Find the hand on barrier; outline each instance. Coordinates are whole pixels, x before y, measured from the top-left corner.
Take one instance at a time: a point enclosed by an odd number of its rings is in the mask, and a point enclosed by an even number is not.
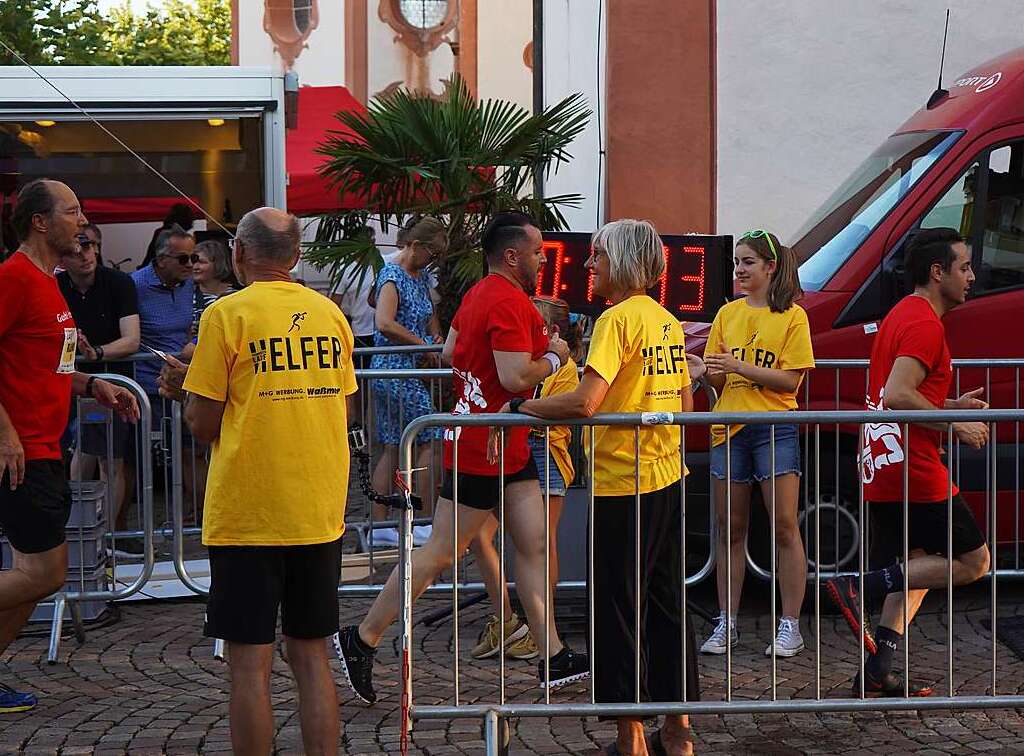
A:
[[[501,441],[500,434],[500,428],[491,426],[488,430],[488,437],[486,446],[487,460],[489,464],[498,464],[499,458]],[[507,402],[500,408],[499,413],[503,414],[511,412],[510,404]]]
[[[78,352],[87,358],[87,360],[94,361],[97,359],[97,351],[93,348],[86,335],[81,329],[78,329],[77,342]]]
[[[0,480],[6,472],[9,476],[10,490],[14,490],[24,481],[25,467],[25,459],[24,450],[17,432],[4,415],[4,422],[0,424]]]
[[[115,385],[106,381],[97,379],[92,385],[92,396],[99,404],[110,409],[118,414],[124,421],[133,423],[137,422],[140,416],[139,406],[136,398],[130,390],[124,387]]]
[[[953,430],[961,442],[975,449],[980,449],[988,442],[989,436],[989,431],[988,427],[985,423],[977,422],[968,422],[964,423],[953,423]]]
[[[178,401],[183,401],[185,393],[182,387],[189,366],[171,355],[167,355],[163,358],[165,363],[162,368],[157,380],[160,395],[166,398]]]
[[[948,402],[948,407],[958,409],[979,409],[983,410],[989,408],[989,403],[979,398],[984,392],[984,387],[979,387],[963,394],[957,399]]]

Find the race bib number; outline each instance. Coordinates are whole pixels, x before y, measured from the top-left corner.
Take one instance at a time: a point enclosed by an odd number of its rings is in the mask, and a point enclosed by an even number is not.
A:
[[[75,360],[77,345],[77,328],[64,328],[64,340],[59,364],[56,370],[57,374],[70,374],[75,372]]]

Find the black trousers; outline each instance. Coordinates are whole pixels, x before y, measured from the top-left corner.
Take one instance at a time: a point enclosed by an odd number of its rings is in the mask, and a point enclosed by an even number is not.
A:
[[[681,562],[681,501],[678,481],[664,489],[640,495],[640,575],[638,603],[636,588],[636,496],[596,497],[594,509],[594,565],[591,577],[594,594],[594,648],[589,649],[594,659],[595,674],[594,685],[596,702],[625,703],[637,701],[636,652],[639,645],[639,701],[665,702],[698,701],[700,697],[699,674],[694,630],[681,599],[683,573]],[[640,639],[636,638],[636,611],[640,617]],[[683,632],[686,636],[685,670],[683,662]]]

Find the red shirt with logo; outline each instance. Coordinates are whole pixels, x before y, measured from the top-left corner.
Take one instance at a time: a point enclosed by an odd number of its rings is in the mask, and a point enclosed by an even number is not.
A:
[[[530,398],[533,387],[519,393],[510,393],[499,382],[493,351],[528,352],[533,360],[539,359],[547,350],[549,341],[544,321],[527,295],[519,286],[498,274],[489,274],[466,293],[451,325],[458,334],[452,358],[454,378],[453,385],[456,402],[453,414],[494,413],[514,397]],[[500,467],[488,463],[486,456],[487,426],[445,429],[444,464],[447,469],[453,468],[453,433],[459,433],[458,472],[496,476]],[[508,475],[522,470],[529,461],[528,426],[505,428],[504,472]]]
[[[61,459],[60,438],[68,421],[77,332],[73,318],[54,277],[43,272],[23,252],[17,252],[0,266],[0,401],[10,418],[23,446],[26,459]]]
[[[943,408],[952,383],[952,365],[943,325],[928,301],[914,294],[902,299],[882,321],[871,355],[869,370],[869,387],[866,402],[868,410],[885,409],[884,387],[897,357],[912,357],[924,366],[927,373],[917,390],[938,409]],[[865,425],[862,441],[861,468],[865,498],[871,502],[903,501],[904,450],[903,423],[879,423]],[[907,455],[909,462],[908,485],[909,502],[935,502],[947,500],[949,474],[939,455],[943,433],[910,423]],[[959,490],[954,482],[952,492],[955,496]]]

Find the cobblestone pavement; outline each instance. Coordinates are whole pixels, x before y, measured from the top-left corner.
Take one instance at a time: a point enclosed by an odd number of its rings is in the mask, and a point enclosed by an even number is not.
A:
[[[90,631],[84,646],[65,638],[58,665],[45,664],[45,638],[19,638],[0,662],[0,680],[39,693],[40,705],[35,711],[0,719],[0,753],[210,753],[228,751],[227,668],[211,657],[211,643],[201,636],[203,605],[195,601],[122,604],[120,622]],[[1017,711],[992,710],[888,714],[821,714],[698,716],[693,718],[697,754],[864,754],[1024,752],[1024,720]],[[346,688],[339,688],[344,726],[342,752],[356,755],[398,752],[398,669],[393,632],[381,647],[377,669],[378,704],[371,708],[356,702]],[[991,635],[982,623],[989,617],[987,587],[958,593],[954,619],[957,694],[987,694],[991,678]],[[562,718],[513,721],[512,754],[585,754],[613,739],[613,725],[595,720]],[[418,704],[452,702],[452,636],[450,622],[416,629],[415,690]],[[741,644],[733,659],[733,695],[737,698],[770,698],[770,660],[762,655],[769,635],[769,617],[741,616]],[[942,597],[933,597],[911,634],[911,664],[920,677],[946,689],[946,622]],[[821,617],[821,692],[826,697],[846,697],[857,661],[856,649],[845,625],[835,617]],[[484,605],[465,610],[460,617],[461,698],[464,703],[496,699],[497,661],[473,662],[467,652],[486,614]],[[474,720],[417,723],[410,751],[427,755],[482,753],[481,723]],[[279,753],[301,753],[295,691],[285,662],[276,660],[272,681]],[[778,697],[814,698],[816,659],[813,619],[803,618],[806,652],[778,664]],[[512,701],[539,701],[535,664],[511,661],[507,670],[507,696]],[[1019,693],[1024,681],[1024,663],[1000,643],[996,648],[999,693]],[[705,700],[720,699],[724,693],[724,658],[701,659]],[[1000,587],[1001,616],[1021,615],[1024,591],[1010,586]],[[366,598],[343,600],[342,619],[356,622],[368,604]],[[553,696],[554,701],[586,700],[586,685],[576,685]],[[417,607],[418,616],[451,603],[449,598],[425,598]],[[582,648],[578,633],[569,640]],[[699,620],[698,634],[708,630]]]

